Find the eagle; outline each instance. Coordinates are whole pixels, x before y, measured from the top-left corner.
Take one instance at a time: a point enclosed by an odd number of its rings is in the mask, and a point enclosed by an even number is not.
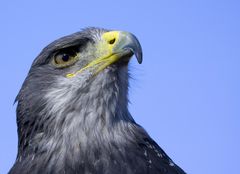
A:
[[[128,97],[129,75],[128,64],[131,58],[134,54],[140,64],[142,61],[142,49],[137,37],[128,32],[91,27],[61,38],[51,43],[43,49],[33,62],[26,78],[16,98],[17,106],[16,110],[18,131],[18,151],[16,160],[12,168],[10,169],[9,174],[184,174],[185,172],[177,165],[170,158],[148,134],[140,125],[135,122],[128,109]]]

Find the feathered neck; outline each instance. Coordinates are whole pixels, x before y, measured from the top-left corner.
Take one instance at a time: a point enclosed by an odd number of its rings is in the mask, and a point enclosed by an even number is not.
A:
[[[32,158],[36,158],[38,154],[45,155],[46,160],[51,161],[54,163],[64,163],[63,161],[70,156],[80,155],[85,156],[87,149],[97,149],[101,147],[109,147],[112,143],[117,144],[124,144],[131,139],[129,132],[134,132],[135,123],[128,111],[128,100],[127,96],[128,88],[128,73],[125,71],[111,71],[110,68],[93,79],[88,81],[88,85],[80,87],[72,86],[63,79],[57,82],[49,88],[43,96],[44,100],[39,101],[35,103],[40,109],[30,115],[36,121],[31,124],[33,127],[28,127],[20,133],[20,138],[26,138],[19,145],[19,149],[18,160],[30,155],[33,154]],[[18,107],[21,107],[21,100]],[[22,115],[22,111],[17,113]]]

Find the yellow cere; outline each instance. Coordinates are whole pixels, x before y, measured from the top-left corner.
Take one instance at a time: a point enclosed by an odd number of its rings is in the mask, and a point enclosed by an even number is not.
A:
[[[96,46],[97,50],[96,54],[99,55],[100,55],[100,57],[94,60],[78,71],[75,71],[77,72],[67,74],[66,77],[69,78],[75,77],[78,73],[80,73],[85,70],[91,67],[93,67],[97,65],[99,65],[94,74],[97,74],[109,65],[117,61],[120,58],[115,54],[113,54],[113,51],[112,51],[119,39],[119,31],[110,31],[112,32],[108,32],[104,33],[101,37],[101,39],[99,42]]]

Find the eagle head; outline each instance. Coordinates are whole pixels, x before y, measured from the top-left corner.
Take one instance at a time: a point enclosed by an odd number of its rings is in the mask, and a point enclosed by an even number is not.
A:
[[[82,31],[59,39],[53,42],[43,49],[34,61],[19,93],[16,99],[18,103],[17,108],[17,117],[19,144],[17,161],[28,158],[41,158],[56,164],[56,159],[62,163],[67,158],[76,154],[87,155],[86,148],[91,147],[97,149],[104,144],[107,146],[111,142],[115,141],[125,143],[125,138],[119,129],[123,129],[127,131],[130,123],[134,122],[127,109],[128,67],[128,62],[134,54],[140,64],[142,61],[142,50],[139,42],[133,34],[121,31],[112,31],[96,28],[89,28]],[[55,152],[61,153],[63,158],[57,157]],[[95,140],[96,144],[90,146]],[[40,154],[46,155],[44,158]]]

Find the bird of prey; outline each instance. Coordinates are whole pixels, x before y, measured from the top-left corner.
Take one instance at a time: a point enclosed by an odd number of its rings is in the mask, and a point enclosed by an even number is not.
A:
[[[96,28],[87,28],[81,31],[61,38],[53,42],[44,48],[34,61],[16,99],[17,105],[18,149],[17,157],[15,163],[8,174],[184,174],[185,172],[172,161],[168,156],[148,134],[142,127],[135,122],[128,109],[128,80],[129,76],[128,69],[128,62],[134,54],[140,64],[142,61],[142,50],[139,42],[135,36],[128,32],[119,31]]]

